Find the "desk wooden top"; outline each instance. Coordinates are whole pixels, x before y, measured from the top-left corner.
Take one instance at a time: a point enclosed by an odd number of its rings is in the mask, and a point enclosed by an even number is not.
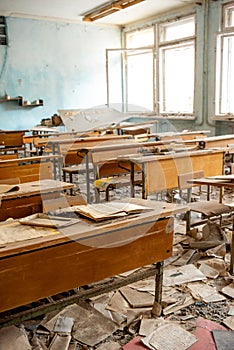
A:
[[[17,133],[22,133],[29,132],[29,130],[0,130],[0,134],[4,134]]]
[[[185,140],[184,142],[185,144],[189,144],[190,142],[194,142],[199,143],[197,142],[203,141],[207,144],[208,143],[214,142],[227,141],[228,144],[228,141],[232,141],[234,140],[234,136],[233,134],[229,134],[227,135],[211,136],[204,138],[198,138],[189,140]]]
[[[38,140],[38,145],[44,145],[47,140],[47,146],[48,145],[71,144],[71,143],[88,142],[116,140],[131,139],[131,135],[117,135],[109,134],[111,135],[95,136],[88,136],[74,135],[73,137],[61,138],[59,136],[51,138],[49,138],[46,140],[41,139],[43,140]]]
[[[169,152],[165,154],[160,155],[154,154],[156,155],[137,155],[121,156],[120,155],[119,160],[124,160],[132,162],[139,164],[143,164],[149,162],[161,161],[169,159],[187,158],[190,157],[201,156],[214,154],[225,153],[225,149],[203,149],[205,150],[189,151],[189,150],[185,152]]]
[[[115,240],[115,244],[123,244],[123,242],[118,242],[119,237],[118,233],[124,229],[126,232],[126,243],[130,240],[135,239],[147,233],[138,231],[140,226],[148,225],[147,234],[150,232],[150,228],[160,219],[167,218],[177,213],[184,212],[188,209],[185,205],[182,205],[132,198],[127,199],[131,203],[147,206],[152,209],[139,214],[134,214],[124,217],[107,220],[100,222],[95,222],[91,220],[82,219],[77,216],[78,222],[75,224],[61,228],[59,230],[50,228],[22,225],[18,221],[18,220],[6,221],[0,224],[0,232],[4,232],[12,235],[20,230],[23,232],[23,240],[0,245],[0,258],[24,252],[28,252],[37,249],[45,248],[57,245],[69,243],[71,241],[75,241],[88,246],[89,245],[93,246],[98,245],[98,240],[103,239],[104,235],[108,240],[109,235],[112,235],[112,241]],[[113,245],[113,241],[109,244]],[[33,230],[34,234],[35,238],[33,236]]]
[[[181,138],[184,136],[191,136],[191,139],[196,139],[200,137],[204,138],[205,136],[206,138],[208,133],[209,135],[210,131],[208,130],[204,130],[200,131],[189,131],[173,132],[173,131],[158,133],[153,133],[148,135],[151,137],[157,137],[161,139],[163,139],[169,137],[174,137],[175,139],[180,138]]]
[[[234,188],[234,174],[232,175],[219,175],[201,178],[196,179],[188,180],[189,183],[200,185],[214,186],[221,187]]]
[[[49,193],[54,192],[62,191],[66,189],[74,188],[76,186],[73,184],[59,181],[51,179],[44,179],[44,180],[29,182],[18,184],[19,190],[10,192],[4,193],[0,195],[0,200],[13,199],[15,198],[26,197],[34,195]]]
[[[14,165],[17,163],[31,163],[35,162],[52,161],[55,159],[60,159],[62,158],[61,155],[46,155],[44,156],[27,157],[21,158],[11,159],[7,159],[1,160],[0,158],[0,167],[3,167],[7,165],[10,166],[10,165]]]
[[[103,145],[102,144],[87,146],[85,146],[81,148],[77,147],[77,151],[82,151],[87,153],[89,152],[96,153],[106,151],[117,151],[123,149],[128,149],[146,148],[155,147],[170,144],[172,140],[168,141],[155,141],[143,142],[139,142],[133,139],[128,139],[125,143],[123,139],[122,142],[112,144],[107,142]]]

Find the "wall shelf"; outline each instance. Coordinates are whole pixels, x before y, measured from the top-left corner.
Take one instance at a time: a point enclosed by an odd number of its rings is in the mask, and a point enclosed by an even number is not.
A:
[[[0,101],[0,102],[4,102],[17,101],[21,101],[19,100],[23,98],[19,96],[20,97],[13,98],[9,96],[5,97],[7,96],[5,96],[1,98]]]
[[[19,100],[19,105],[23,107],[30,107],[43,106],[43,99],[36,100],[32,102],[28,101],[21,99],[23,100]]]
[[[17,101],[19,106],[24,107],[32,107],[43,106],[44,101],[41,99],[35,100],[32,102],[25,100],[24,100],[22,96],[14,97],[8,96],[10,95],[5,95],[4,97],[0,98],[0,103],[15,101]]]

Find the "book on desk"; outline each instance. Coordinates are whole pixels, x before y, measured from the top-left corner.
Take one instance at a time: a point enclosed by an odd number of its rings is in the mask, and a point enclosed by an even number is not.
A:
[[[83,217],[85,217],[94,221],[103,221],[109,219],[113,219],[119,217],[125,217],[131,214],[137,214],[141,213],[145,211],[153,210],[153,208],[136,204],[124,202],[116,201],[117,202],[105,203],[97,203],[82,205],[75,206],[67,208],[62,209],[58,211],[59,214],[63,213],[65,215],[69,213],[76,213]]]

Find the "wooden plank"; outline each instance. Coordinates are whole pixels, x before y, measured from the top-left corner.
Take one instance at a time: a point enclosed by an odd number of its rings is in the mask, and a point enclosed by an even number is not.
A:
[[[0,163],[0,168],[13,165],[18,164],[35,163],[35,162],[42,163],[47,161],[60,160],[61,158],[61,156],[57,155],[48,155],[46,156],[40,156],[28,157],[13,159],[2,160]]]
[[[51,200],[56,201],[58,197],[59,199],[60,193],[58,192],[52,192],[54,193],[43,194],[43,197],[39,194],[21,198],[11,199],[2,200],[1,202],[0,213],[0,221],[3,221],[8,219],[9,218],[17,219],[22,218],[26,216],[42,212],[42,208],[43,202],[48,200],[53,201]]]
[[[179,184],[178,185],[179,189],[188,189],[193,187],[194,185],[192,183],[188,183],[188,180],[190,180],[204,177],[204,171],[202,170],[198,170],[200,171],[194,171],[190,173],[186,173],[178,175],[178,180]]]
[[[127,163],[122,164],[121,162],[117,160],[112,160],[114,161],[107,161],[103,164],[97,167],[97,173],[99,178],[122,175],[126,174],[130,174],[131,169],[131,165]],[[134,165],[134,171],[136,172],[141,170],[141,168],[139,165],[135,164]]]
[[[10,132],[6,132],[8,133],[0,132],[0,145],[7,147],[21,147],[23,144],[23,136],[24,132],[20,131],[14,131]]]
[[[116,149],[106,150],[107,151],[102,150],[98,151],[99,150],[95,150],[92,154],[93,163],[96,164],[102,162],[102,163],[108,160],[115,159],[119,158],[117,157],[128,155],[132,153],[138,153],[140,149],[140,147],[135,145],[132,147],[134,147],[134,151],[130,145],[130,147],[126,144],[124,148],[120,149],[117,146]]]
[[[64,182],[47,179],[43,181],[40,177],[39,181],[33,182],[27,182],[19,185],[20,189],[17,191],[5,193],[1,195],[0,218],[1,221],[8,219],[10,217],[15,219],[19,218],[40,212],[42,212],[42,207],[43,203],[49,200],[52,201],[56,201],[60,197],[62,189],[68,189],[73,187],[74,185]]]
[[[87,140],[81,139],[82,140],[77,139],[67,140],[61,140],[61,143],[58,142],[59,150],[60,150],[60,154],[64,155],[68,153],[68,152],[81,150],[83,149],[87,149],[101,147],[107,147],[109,146],[122,144],[124,141],[121,137],[121,139],[112,138],[114,139],[105,139],[97,138],[94,140],[87,138]],[[128,140],[127,139],[126,144],[128,144],[131,142],[135,143],[135,141],[133,140]]]
[[[83,152],[79,152],[79,154],[77,154],[77,151],[70,150],[72,151],[68,151],[64,156],[64,166],[73,165],[78,165],[85,161],[84,160],[86,154]]]
[[[208,148],[213,148],[222,147],[224,148],[229,146],[227,145],[234,143],[234,135],[230,134],[228,135],[213,136],[204,138],[199,138],[192,140],[185,140],[184,142],[186,145],[197,144],[201,141],[204,141],[205,143],[205,147]]]
[[[0,154],[0,160],[17,159],[18,158],[18,154],[16,153],[13,154]]]
[[[0,212],[0,221],[2,221],[6,220],[10,218],[14,219],[18,219],[29,215],[35,214],[42,211],[42,205],[41,201],[38,203],[22,204],[18,206],[9,207],[5,209],[1,209]]]
[[[234,174],[234,163],[231,163],[230,168],[231,175],[232,174]]]
[[[53,166],[51,162],[45,162],[41,163],[37,163],[21,165],[9,166],[5,167],[7,168],[2,168],[0,172],[0,180],[16,179],[19,179],[19,183],[23,183],[27,182],[36,181],[42,179],[52,179],[53,175]]]
[[[82,244],[73,240],[64,244],[41,249],[23,254],[9,256],[5,259],[1,259],[0,270],[0,299],[1,301],[0,312],[67,290],[96,281],[158,261],[161,261],[171,256],[172,252],[173,231],[172,230],[173,225],[168,226],[169,220],[168,218],[156,222],[155,224],[149,223],[129,226],[127,230],[124,226],[118,230],[118,236],[115,231],[108,231],[93,238],[92,245],[86,243],[92,243],[84,240]],[[133,239],[136,230],[145,234],[137,239]],[[123,244],[121,246],[111,247],[116,238]],[[108,243],[109,248],[97,248],[103,241]],[[168,227],[171,228],[169,232]]]

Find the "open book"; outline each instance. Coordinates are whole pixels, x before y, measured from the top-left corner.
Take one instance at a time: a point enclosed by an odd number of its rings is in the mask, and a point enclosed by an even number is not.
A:
[[[133,214],[140,213],[143,211],[148,210],[152,210],[152,208],[147,207],[130,203],[120,202],[115,201],[117,202],[97,203],[84,205],[74,206],[72,208],[73,211],[76,212],[81,215],[85,216],[94,220],[97,221],[113,218],[118,217],[126,216],[129,214]]]

